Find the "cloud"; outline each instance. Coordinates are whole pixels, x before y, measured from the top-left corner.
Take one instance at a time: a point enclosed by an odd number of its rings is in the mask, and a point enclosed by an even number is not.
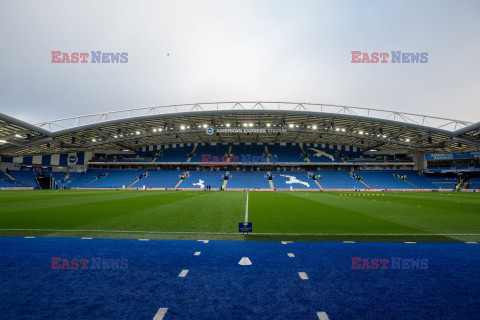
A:
[[[480,94],[476,87],[480,79],[480,45],[476,35],[480,27],[478,16],[480,5],[473,0],[454,4],[448,1],[365,1],[145,1],[140,4],[134,1],[88,1],[76,2],[19,0],[0,3],[0,32],[3,50],[0,62],[0,107],[2,112],[33,123],[70,116],[129,108],[193,102],[248,100],[268,100],[328,103],[378,108],[478,121],[480,113],[475,104],[480,99]],[[370,52],[398,50],[429,53],[429,63],[422,65],[356,65],[350,63],[352,49]],[[50,50],[59,50],[67,52],[99,50],[110,52],[129,52],[128,64],[99,65],[50,64]]]

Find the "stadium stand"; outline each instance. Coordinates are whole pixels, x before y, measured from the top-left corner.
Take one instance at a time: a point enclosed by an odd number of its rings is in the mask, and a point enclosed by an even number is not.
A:
[[[369,189],[369,187],[364,184],[360,181],[352,176],[349,171],[315,171],[314,174],[318,176],[317,180],[320,184],[320,185],[326,189]]]
[[[480,189],[480,177],[475,177],[470,179],[468,185],[468,189]]]
[[[294,189],[320,189],[313,179],[309,178],[307,172],[303,171],[278,171],[276,172],[272,172],[273,177],[273,181],[276,189],[290,189],[291,186],[293,190]]]
[[[0,170],[0,187],[7,188],[23,187],[22,186],[22,184],[20,182],[10,179],[4,172]]]
[[[213,145],[207,144],[198,144],[193,156],[190,162],[202,162],[202,154],[205,155],[215,156],[218,157],[218,160],[221,161],[221,158],[228,153],[229,147],[228,145],[220,144]]]
[[[266,171],[258,171],[250,172],[238,171],[230,172],[228,181],[226,189],[231,189],[240,188],[247,189],[270,189],[270,185],[268,180]]]
[[[63,184],[63,187],[70,188],[86,187],[86,185],[101,176],[106,172],[106,170],[96,169],[91,169],[81,173],[70,173],[68,178],[65,184]]]
[[[179,175],[181,175],[184,171],[170,170],[152,170],[147,172],[145,177],[139,180],[130,186],[132,188],[142,188],[144,184],[148,188],[172,188],[178,183],[180,179]]]
[[[65,179],[67,175],[67,173],[65,172],[52,172],[50,176],[54,181],[57,188],[62,188],[65,184]]]
[[[178,147],[172,148],[172,147],[159,150],[155,153],[155,162],[186,162],[188,158],[188,154],[192,152],[193,148],[192,146],[188,146],[186,147]]]
[[[223,184],[224,180],[223,176],[225,175],[225,171],[192,171],[189,175],[181,184],[183,188],[199,188],[203,189],[204,185],[211,185],[212,189],[220,189],[221,185]]]
[[[267,145],[269,155],[274,158],[276,158],[278,162],[304,162],[305,157],[302,156],[302,151],[298,145],[294,145],[288,144],[284,145],[279,144]]]
[[[234,161],[237,162],[247,163],[252,162],[266,162],[266,157],[265,159],[266,154],[265,145],[260,145],[253,144],[251,145],[236,145],[232,146],[231,154],[235,157],[239,157]]]
[[[107,155],[103,154],[96,154],[92,159],[91,161],[96,162],[111,162],[115,163],[124,162],[148,162],[152,161],[153,157],[149,155],[131,154],[111,154]]]
[[[410,170],[404,170],[398,171],[398,169],[395,173],[406,176],[406,181],[411,183],[415,185],[417,187],[421,189],[435,189],[438,187],[437,186],[431,183],[425,175],[419,174],[417,172]]]
[[[395,171],[387,170],[362,170],[355,172],[356,175],[360,175],[362,180],[374,189],[417,189],[419,188],[399,178],[394,177]]]
[[[319,147],[314,147],[306,146],[308,147],[304,147],[305,152],[311,162],[315,163],[316,162],[343,162],[343,159],[339,157],[339,156],[338,152],[332,151],[334,150],[323,149]]]
[[[36,179],[35,172],[31,171],[10,170],[10,176],[11,176],[17,181],[23,185],[21,186],[28,187],[32,187],[36,188],[39,187],[38,181]]]
[[[142,170],[123,170],[117,169],[115,170],[109,170],[105,172],[105,175],[101,175],[98,179],[88,184],[88,188],[121,188],[123,185],[128,186],[133,183],[138,179],[142,177],[146,172]]]
[[[459,182],[457,178],[447,177],[429,176],[428,175],[427,180],[437,188],[435,189],[455,189],[455,185]]]

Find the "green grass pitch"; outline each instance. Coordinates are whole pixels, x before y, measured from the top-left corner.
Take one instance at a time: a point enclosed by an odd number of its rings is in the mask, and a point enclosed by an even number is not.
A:
[[[249,192],[248,220],[253,223],[253,234],[243,235],[238,233],[238,223],[245,220],[247,192],[159,191],[127,191],[50,190],[46,191],[0,191],[0,236],[56,236],[167,239],[279,240],[312,241],[480,241],[480,195],[472,193],[413,193],[387,192],[382,195],[345,192]]]

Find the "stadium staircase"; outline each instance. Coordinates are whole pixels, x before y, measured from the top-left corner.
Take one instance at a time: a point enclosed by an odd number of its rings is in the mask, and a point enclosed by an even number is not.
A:
[[[16,179],[9,174],[5,172],[4,173],[5,175],[11,179],[11,180],[16,181]]]
[[[362,180],[358,180],[370,189],[373,189],[371,186]]]
[[[140,180],[140,176],[138,177],[137,178],[137,179],[125,187],[128,188],[139,181]],[[149,173],[148,171],[144,174],[146,175],[142,178],[144,178],[148,177]]]
[[[404,180],[404,181],[419,189],[424,189],[419,186],[415,184],[407,179]]]
[[[185,180],[180,178],[176,185],[175,184],[174,188],[178,188],[180,184]],[[182,173],[187,176],[188,178],[188,176],[190,172],[191,171],[186,171]]]
[[[350,177],[351,175],[352,179],[356,180],[355,179],[359,181],[366,186],[370,189],[375,189],[361,179],[359,180],[358,179],[354,177],[353,172],[350,172]]]
[[[323,190],[325,190],[325,188],[317,181],[319,180],[315,180],[316,184]]]
[[[314,180],[316,184],[320,187],[321,190],[325,190],[325,188],[321,185],[317,179]],[[309,175],[314,175],[314,173],[312,172],[308,172]]]
[[[187,161],[185,162],[191,162],[191,160],[194,153],[195,155],[195,152],[197,148],[197,145],[199,144],[194,144],[193,150],[191,152],[192,156],[188,157]]]
[[[228,149],[228,154],[227,161],[229,164],[230,160],[231,160],[229,155],[232,154],[232,146],[230,145]],[[226,189],[226,184],[224,181],[224,183]]]
[[[228,180],[228,179],[224,179],[223,184],[224,189],[225,191],[227,186]],[[230,173],[230,171],[226,171],[225,175],[229,175]],[[231,152],[231,145],[229,149],[229,155]]]
[[[88,184],[92,183],[100,178],[98,177],[100,176],[96,176],[94,179],[84,184],[79,186],[80,188],[83,187],[87,186]],[[108,172],[106,172],[105,175],[102,176],[102,178],[108,175]]]
[[[273,178],[271,181],[269,178],[268,182],[269,181],[270,188],[273,190],[275,189],[273,181]],[[269,171],[267,171],[267,175],[271,175],[271,172]],[[266,153],[268,153],[267,147],[265,146]]]
[[[303,154],[306,154],[305,150],[303,146],[304,145],[300,145],[300,148]],[[310,157],[305,157],[307,163],[311,163],[310,159],[308,158]]]

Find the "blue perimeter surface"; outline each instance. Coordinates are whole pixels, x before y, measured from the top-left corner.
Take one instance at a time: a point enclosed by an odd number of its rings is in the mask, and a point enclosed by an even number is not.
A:
[[[160,308],[168,308],[165,319],[318,319],[317,311],[325,311],[331,320],[340,319],[480,319],[480,245],[461,243],[368,243],[308,242],[283,244],[279,242],[219,241],[204,242],[176,240],[154,240],[146,241],[117,239],[39,238],[33,239],[2,237],[0,241],[0,319],[152,319]],[[52,270],[51,257],[82,258],[128,259],[128,268],[124,270]],[[352,270],[352,257],[381,258],[428,259],[428,268],[423,270]],[[253,264],[249,266],[238,265],[241,257],[248,257]],[[185,278],[177,277],[184,268],[190,270]],[[302,280],[297,272],[305,272],[309,280]],[[296,257],[290,258],[286,253],[293,253]]]

